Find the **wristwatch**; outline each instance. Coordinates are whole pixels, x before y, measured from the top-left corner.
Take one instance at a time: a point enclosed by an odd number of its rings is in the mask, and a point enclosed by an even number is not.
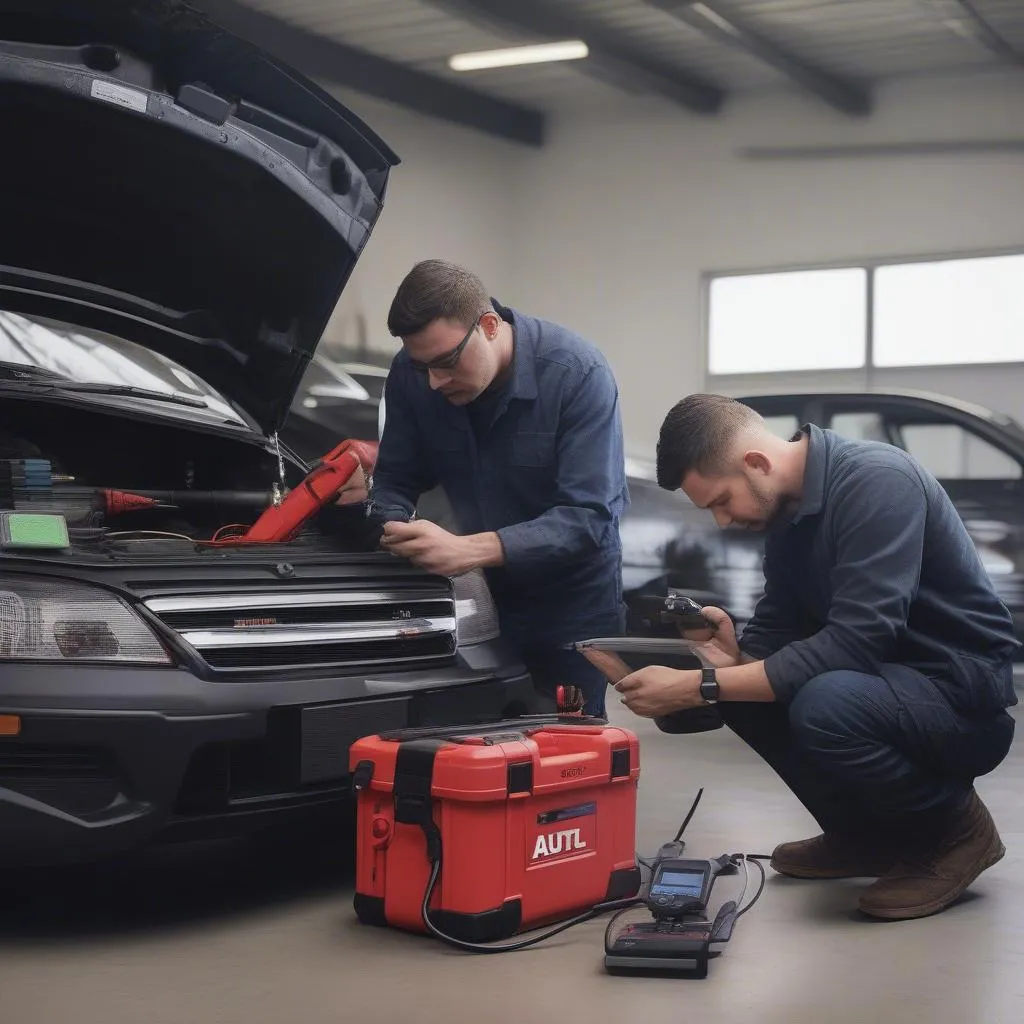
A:
[[[701,681],[699,687],[700,694],[706,703],[711,704],[715,704],[719,700],[720,692],[720,685],[716,678],[716,672],[714,667],[704,667],[701,671]]]

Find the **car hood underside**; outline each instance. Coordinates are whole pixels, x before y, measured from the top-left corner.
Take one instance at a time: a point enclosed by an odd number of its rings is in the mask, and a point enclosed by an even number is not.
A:
[[[0,308],[43,315],[125,336],[173,358],[244,407],[268,434],[283,423],[301,377],[381,212],[388,175],[398,159],[358,118],[319,88],[208,21],[180,0],[24,0],[0,5],[0,120],[5,130],[0,168]]]

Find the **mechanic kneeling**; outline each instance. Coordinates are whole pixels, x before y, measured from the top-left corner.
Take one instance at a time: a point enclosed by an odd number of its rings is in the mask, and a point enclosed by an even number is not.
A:
[[[659,485],[671,491],[681,488],[697,505],[712,511],[719,525],[766,530],[764,594],[737,645],[730,618],[720,609],[704,609],[717,630],[696,637],[715,669],[721,717],[787,784],[823,829],[821,836],[776,847],[771,864],[778,873],[800,878],[877,877],[859,898],[862,912],[886,919],[917,918],[943,910],[1005,852],[994,822],[974,788],[974,780],[994,770],[1008,754],[1014,733],[1012,659],[1017,647],[1008,610],[999,600],[954,504],[934,478],[903,450],[875,442],[852,442],[810,424],[788,441],[773,435],[756,412],[732,399],[694,394],[673,407],[662,425],[657,452]],[[638,715],[656,717],[702,705],[699,673],[654,666],[632,673],[617,684],[625,705]]]

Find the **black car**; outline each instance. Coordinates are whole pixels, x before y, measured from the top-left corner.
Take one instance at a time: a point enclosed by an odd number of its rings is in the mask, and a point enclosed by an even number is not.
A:
[[[936,475],[959,509],[998,593],[1014,615],[1018,637],[1024,642],[1024,429],[1012,418],[972,404],[939,395],[911,391],[877,390],[869,392],[852,391],[750,394],[739,399],[759,411],[777,434],[790,438],[802,424],[812,422],[852,439],[876,439],[906,449]],[[763,537],[755,532],[719,530],[709,513],[695,508],[681,492],[667,492],[658,487],[653,460],[633,459],[626,461],[631,503],[622,521],[624,591],[631,613],[630,630],[645,631],[655,627],[649,617],[650,600],[671,586],[705,602],[725,607],[739,624],[749,618],[763,589]],[[342,398],[329,405],[303,402],[304,383],[283,432],[310,457],[330,447],[339,436],[376,437],[379,395]],[[373,362],[374,380],[387,373],[388,356],[349,356],[335,365],[352,368]],[[442,495],[431,494],[427,500],[427,511],[443,521],[448,511]]]
[[[479,573],[452,580],[428,575],[378,549],[363,516],[333,505],[302,524],[292,540],[262,544],[230,543],[301,481],[309,467],[276,438],[325,325],[381,212],[390,170],[398,159],[367,125],[311,83],[222,31],[176,0],[104,0],[91,4],[27,0],[0,13],[0,554],[0,861],[34,863],[105,856],[162,840],[234,834],[311,815],[338,815],[349,793],[347,750],[352,739],[393,727],[471,722],[541,710],[527,673],[502,643],[487,586]]]

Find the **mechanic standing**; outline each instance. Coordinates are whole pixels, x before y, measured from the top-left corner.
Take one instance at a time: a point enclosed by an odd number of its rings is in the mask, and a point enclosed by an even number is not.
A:
[[[539,689],[550,696],[559,683],[581,688],[587,714],[604,717],[606,678],[570,646],[581,637],[621,632],[624,628],[619,520],[629,502],[617,384],[606,360],[595,346],[563,327],[505,307],[492,299],[476,274],[443,260],[418,262],[399,286],[389,313],[388,328],[404,345],[393,361],[385,389],[386,416],[370,492],[369,513],[385,520],[381,546],[429,571],[453,577],[482,567],[494,595],[504,636],[516,644]],[[445,490],[458,523],[458,535],[413,516],[420,496],[439,484]]]
[[[859,898],[862,912],[883,919],[913,919],[943,910],[1005,852],[994,822],[974,788],[974,780],[994,770],[1009,752],[1014,732],[1012,659],[1017,648],[1010,613],[997,596],[959,514],[938,482],[906,452],[879,442],[852,442],[810,424],[788,441],[772,434],[756,411],[732,399],[695,394],[675,405],[662,424],[657,453],[659,485],[669,490],[683,489],[696,505],[710,510],[720,526],[766,530],[764,594],[737,644],[731,621],[721,609],[704,610],[718,631],[698,637],[715,669],[705,673],[648,666],[617,683],[626,706],[641,716],[657,716],[717,701],[723,720],[769,764],[817,820],[823,834],[776,847],[771,863],[777,872],[799,878],[877,877]]]

